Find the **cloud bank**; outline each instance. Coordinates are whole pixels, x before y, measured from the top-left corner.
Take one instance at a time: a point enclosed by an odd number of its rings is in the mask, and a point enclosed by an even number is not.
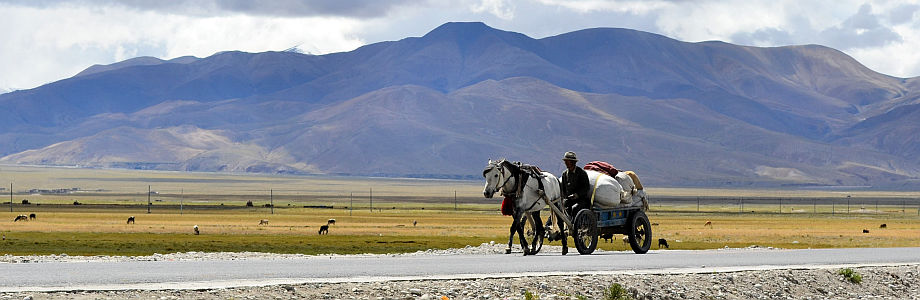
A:
[[[422,35],[441,24],[452,21],[481,21],[496,28],[519,32],[537,38],[593,27],[624,27],[656,33],[688,42],[718,40],[739,44],[765,47],[804,44],[820,44],[841,50],[876,71],[893,76],[912,77],[920,75],[920,15],[920,5],[913,1],[748,1],[699,1],[511,0],[411,1],[342,0],[338,1],[304,0],[250,1],[238,0],[177,0],[171,1],[117,0],[0,0],[0,28],[6,28],[0,48],[0,88],[29,88],[69,77],[94,64],[107,64],[138,56],[150,56],[166,59],[189,55],[204,57],[220,51],[235,50],[254,52],[283,50],[295,46],[314,54],[349,51],[365,44]]]

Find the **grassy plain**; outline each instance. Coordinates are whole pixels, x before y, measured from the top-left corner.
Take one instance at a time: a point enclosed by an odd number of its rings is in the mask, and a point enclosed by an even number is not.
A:
[[[249,251],[314,254],[331,253],[390,253],[476,245],[486,242],[507,243],[510,218],[499,215],[499,199],[482,199],[482,182],[461,181],[295,176],[256,176],[246,175],[0,166],[0,181],[8,178],[14,183],[12,213],[8,209],[8,197],[0,207],[0,254],[137,255],[194,251]],[[902,199],[916,199],[916,192],[797,191],[789,196],[799,199],[785,208],[769,201],[754,201],[741,207],[729,197],[752,197],[784,191],[650,189],[653,201],[650,215],[654,238],[666,238],[673,249],[705,249],[756,245],[787,248],[866,247],[920,247],[920,218],[916,209],[919,203],[889,202],[876,210],[869,199],[853,207],[851,213],[842,213],[837,204],[807,200],[813,198],[862,199],[872,196]],[[696,201],[654,202],[669,198],[707,197],[717,199],[705,203],[701,212],[696,212]],[[331,218],[338,220],[328,235],[320,236],[316,231]],[[78,187],[70,193],[29,193],[30,189],[47,190]],[[600,243],[600,249],[627,250],[622,242]],[[35,221],[12,222],[15,215],[37,213]],[[147,213],[147,185],[157,192],[150,195],[151,213]],[[128,216],[136,216],[136,224],[125,224]],[[199,225],[201,235],[192,235],[193,225]],[[269,219],[269,225],[258,225],[261,219]],[[245,207],[246,201],[254,201],[254,207]],[[7,186],[0,195],[10,194]],[[711,220],[713,227],[702,225]],[[274,209],[263,205],[273,203]]]

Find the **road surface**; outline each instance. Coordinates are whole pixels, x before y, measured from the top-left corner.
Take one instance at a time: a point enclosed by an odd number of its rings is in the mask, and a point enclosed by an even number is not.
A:
[[[804,250],[734,249],[694,251],[684,250],[651,251],[641,256],[630,252],[602,252],[591,255],[570,254],[566,256],[551,252],[535,256],[505,255],[501,254],[473,255],[318,256],[302,258],[188,261],[58,262],[26,263],[0,263],[0,292],[147,289],[198,289],[317,282],[357,282],[387,280],[443,279],[580,274],[716,272],[728,271],[846,266],[920,264],[920,248],[857,248],[853,249],[810,249]]]

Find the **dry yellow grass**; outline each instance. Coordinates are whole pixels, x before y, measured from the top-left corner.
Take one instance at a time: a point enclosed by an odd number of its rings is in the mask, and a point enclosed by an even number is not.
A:
[[[314,177],[310,176],[259,176],[197,173],[45,168],[1,166],[0,179],[14,178],[14,213],[0,205],[0,232],[10,237],[28,238],[29,243],[7,243],[0,253],[28,253],[33,245],[42,245],[41,251],[62,251],[75,242],[62,236],[74,236],[90,245],[99,240],[112,240],[111,247],[125,247],[139,239],[150,239],[150,243],[123,250],[113,250],[104,246],[82,249],[80,253],[140,253],[173,249],[244,249],[256,239],[263,248],[275,242],[291,244],[275,251],[294,252],[320,251],[297,246],[307,239],[326,246],[322,251],[336,251],[335,243],[348,244],[348,253],[365,250],[359,244],[405,238],[419,243],[418,247],[445,247],[457,245],[437,242],[451,240],[474,244],[484,242],[506,243],[511,219],[498,213],[500,199],[482,199],[482,182],[458,181]],[[818,214],[811,214],[809,209],[789,207],[780,215],[772,204],[746,205],[743,214],[731,203],[709,207],[710,213],[694,213],[696,205],[653,203],[650,215],[655,238],[667,238],[673,249],[700,249],[757,245],[787,248],[920,246],[920,218],[911,202],[909,214],[891,206],[878,209],[858,208],[866,213],[830,214],[830,205],[817,205]],[[648,188],[651,197],[731,196],[750,197],[766,194],[794,197],[840,197],[838,192],[790,191],[705,190]],[[198,225],[203,236],[219,244],[200,246],[196,240],[185,241],[200,248],[170,246],[158,248],[156,244],[191,235],[193,225]],[[19,193],[30,188],[47,189],[77,187],[86,192],[66,194],[34,195]],[[911,192],[846,192],[858,196],[917,197]],[[338,220],[330,229],[331,238],[316,241],[318,228],[331,218]],[[146,213],[147,184],[160,193],[150,197],[154,202],[151,214]],[[11,222],[17,214],[38,213],[37,221]],[[621,242],[600,244],[601,249],[626,250]],[[269,202],[268,190],[273,190],[274,211],[261,206]],[[303,208],[304,205],[333,205],[334,209]],[[127,216],[136,216],[136,224],[126,225]],[[374,211],[370,211],[370,189],[373,189]],[[255,207],[243,207],[246,200],[255,201]],[[73,200],[93,205],[72,206]],[[28,199],[32,205],[20,205],[20,199]],[[455,190],[460,203],[454,211]],[[181,215],[178,208],[180,201],[186,206]],[[269,225],[258,225],[261,219],[269,219]],[[712,221],[714,227],[702,227],[706,221]],[[386,245],[370,251],[385,251]],[[879,229],[883,222],[889,228]]]

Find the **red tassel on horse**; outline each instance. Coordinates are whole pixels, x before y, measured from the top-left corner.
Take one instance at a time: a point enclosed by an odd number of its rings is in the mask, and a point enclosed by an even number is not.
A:
[[[505,196],[501,206],[501,211],[503,215],[508,216],[514,215],[513,214],[513,209],[514,209],[513,205],[514,205],[513,201],[509,196]]]

